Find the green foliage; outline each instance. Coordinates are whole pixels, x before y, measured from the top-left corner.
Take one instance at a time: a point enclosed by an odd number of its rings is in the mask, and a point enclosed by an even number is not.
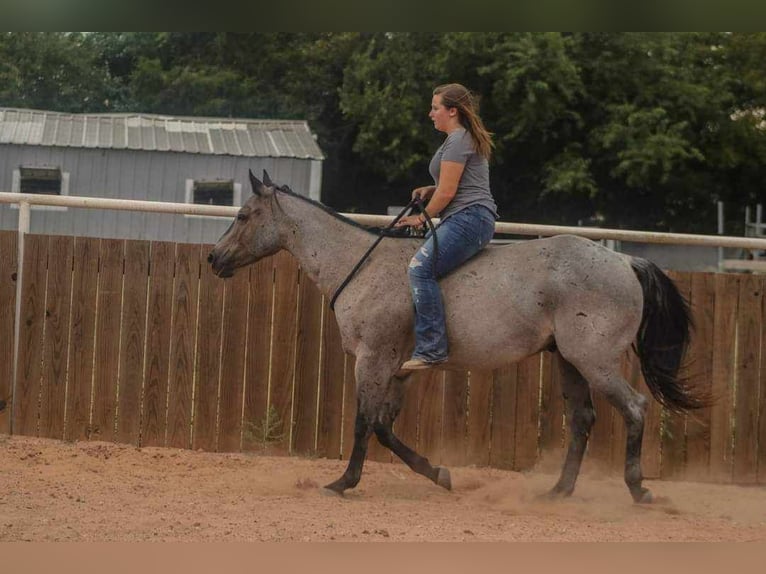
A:
[[[457,80],[480,94],[482,118],[495,136],[496,147],[491,166],[492,185],[503,219],[568,224],[593,217],[609,226],[714,233],[716,200],[740,207],[761,200],[766,160],[766,33],[139,33],[4,33],[0,34],[0,105],[71,111],[135,111],[187,115],[308,119],[326,156],[323,186],[326,202],[341,210],[374,211],[405,201],[412,187],[431,182],[426,166],[442,137],[427,118],[433,86]]]
[[[2,32],[0,36],[0,103],[5,106],[39,109],[49,109],[76,112],[100,111],[109,107],[110,86],[107,68],[99,63],[99,54],[86,35],[73,33],[16,33]]]
[[[246,423],[244,431],[246,442],[257,445],[261,450],[266,450],[271,446],[283,442],[287,436],[284,430],[284,423],[277,410],[273,405],[270,404],[265,417],[256,422],[250,422]]]
[[[440,39],[437,34],[376,34],[370,38],[363,50],[352,55],[347,66],[341,93],[340,106],[345,116],[356,124],[357,130],[353,148],[376,173],[389,180],[406,177],[413,168],[422,166],[432,152],[432,140],[428,137],[427,126],[431,100],[430,93],[437,81],[439,62],[436,56]]]

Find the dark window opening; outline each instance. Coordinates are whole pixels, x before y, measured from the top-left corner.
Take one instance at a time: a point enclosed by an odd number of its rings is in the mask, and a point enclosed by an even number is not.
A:
[[[61,195],[62,183],[62,176],[60,168],[38,168],[20,167],[20,193],[26,193],[56,195]]]
[[[222,181],[195,181],[193,187],[193,203],[197,204],[230,206],[234,206],[234,185],[232,180],[224,180]]]

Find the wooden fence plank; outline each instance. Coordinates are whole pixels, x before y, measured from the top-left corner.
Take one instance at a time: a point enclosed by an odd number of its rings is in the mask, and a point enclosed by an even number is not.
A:
[[[445,375],[444,390],[444,409],[442,427],[442,461],[444,465],[459,466],[465,465],[467,460],[467,422],[469,415],[468,392],[468,373],[464,371],[446,371]],[[489,421],[488,412],[475,412],[474,420]],[[473,399],[473,391],[470,395]],[[473,402],[470,407],[473,409]],[[480,408],[477,403],[476,408]]]
[[[760,276],[760,289],[763,296],[760,319],[761,331],[759,386],[758,445],[758,480],[759,484],[766,484],[766,275]]]
[[[94,375],[94,391],[91,438],[110,441],[115,439],[115,424],[120,343],[119,339],[123,278],[124,252],[125,240],[103,239],[100,246],[95,350],[96,356]]]
[[[402,408],[399,415],[394,424],[393,430],[395,435],[406,445],[412,449],[417,451],[418,443],[418,423],[420,403],[419,405],[421,389],[420,384],[420,375],[416,372],[408,379],[405,387]],[[398,457],[393,460],[399,461]]]
[[[517,396],[515,448],[514,466],[517,471],[533,469],[538,457],[539,410],[540,353],[522,360],[519,364]]]
[[[714,340],[713,349],[713,395],[716,401],[711,411],[711,448],[710,459],[712,480],[730,482],[732,478],[732,447],[731,424],[733,391],[736,320],[739,285],[739,276],[728,274],[717,274],[715,278]]]
[[[67,378],[67,358],[68,354],[73,255],[73,237],[49,237],[48,276],[46,286],[46,312],[43,347],[43,365],[40,406],[40,436],[59,439],[63,439],[64,433]]]
[[[36,437],[38,430],[39,400],[42,375],[42,344],[45,308],[45,286],[47,270],[47,255],[48,237],[39,235],[26,235],[23,267],[21,312],[20,321],[18,368],[16,386],[16,394],[14,398],[14,433]]]
[[[354,356],[350,354],[345,354],[344,381],[343,408],[342,437],[342,457],[345,461],[349,459],[353,448],[355,420],[357,412],[357,400],[355,378],[355,360]]]
[[[134,241],[128,240],[125,244],[124,282],[120,342],[120,361],[117,418],[117,442],[140,446],[141,416],[141,402],[144,378],[144,354],[146,334],[146,317],[149,270],[149,255],[150,243],[146,241]]]
[[[713,362],[714,313],[715,302],[714,273],[693,273],[691,285],[691,307],[692,317],[695,327],[693,331],[687,361],[688,382],[694,388],[707,393],[712,392]],[[690,414],[687,418],[687,465],[685,478],[693,480],[708,480],[710,473],[710,436],[711,408],[705,408]]]
[[[271,336],[273,305],[274,271],[274,257],[269,257],[259,261],[250,267],[248,323],[248,347],[245,360],[245,382],[243,416],[243,450],[253,450],[263,446],[263,438],[260,430],[267,415],[271,348]]]
[[[72,289],[71,330],[70,334],[66,424],[65,435],[66,440],[87,440],[91,434],[91,399],[94,367],[96,311],[100,238],[75,238],[73,255],[74,259]]]
[[[469,395],[467,429],[467,443],[466,462],[473,465],[486,466],[490,464],[490,448],[492,431],[490,423],[490,416],[492,408],[492,402],[494,375],[492,371],[484,371],[474,370],[469,373]]]
[[[655,479],[661,476],[661,433],[662,407],[653,397],[644,379],[639,358],[633,351],[629,355],[629,381],[634,388],[648,399],[648,405],[644,423],[644,432],[641,459],[643,477]]]
[[[626,444],[627,434],[624,417],[615,409],[612,418],[612,425],[611,458],[610,469],[616,474],[621,474],[624,472],[626,451]],[[622,355],[620,359],[620,372],[629,385],[631,381],[630,378],[631,374],[630,369],[630,353],[626,351]]]
[[[761,328],[760,324],[763,296],[759,277],[752,275],[743,275],[740,281],[737,326],[737,352],[735,402],[734,411],[735,415],[733,473],[737,483],[753,484],[757,482],[758,436],[758,411],[760,346]]]
[[[199,257],[200,251],[199,245],[189,245],[177,244],[176,249],[173,294],[174,308],[173,312],[169,372],[168,393],[167,446],[181,448],[189,448],[191,444],[192,401],[195,359],[195,342],[200,269]]]
[[[543,352],[542,357],[542,372],[540,418],[540,449],[542,453],[549,453],[555,456],[562,456],[565,448],[565,424],[564,417],[565,407],[562,393],[561,376],[559,362],[563,360],[559,353]]]
[[[392,462],[394,458],[392,451],[382,445],[378,439],[376,434],[374,432],[369,440],[368,447],[367,459],[376,462]],[[356,382],[354,386],[356,387]]]
[[[317,444],[317,455],[337,460],[341,455],[341,443],[343,412],[343,390],[345,355],[342,348],[339,328],[334,313],[330,310],[328,302],[324,301],[324,318],[322,328],[322,353],[319,392],[319,416]]]
[[[224,282],[208,269],[205,260],[212,246],[201,246],[200,252],[199,311],[197,331],[196,366],[193,431],[192,443],[194,450],[217,451],[217,415],[219,391]]]
[[[241,447],[243,390],[244,385],[245,358],[248,348],[247,331],[248,315],[249,269],[241,269],[234,276],[224,282],[224,310],[222,332],[221,375],[219,409],[219,429],[218,450],[222,452],[238,452]],[[202,273],[210,273],[210,269],[203,269]]]
[[[673,413],[666,410],[663,414],[662,445],[662,459],[661,476],[665,479],[681,479],[685,476],[686,454],[686,415]],[[691,278],[688,272],[667,271],[668,275],[675,283],[679,291],[688,303],[691,299]],[[687,373],[681,372],[680,377],[687,376]]]
[[[11,412],[13,407],[12,387],[13,377],[13,359],[15,340],[16,284],[18,268],[17,256],[17,233],[12,231],[0,231],[0,434],[10,433]]]
[[[320,362],[322,323],[322,294],[302,271],[300,275],[299,320],[296,346],[296,364],[293,413],[293,426],[291,452],[299,454],[312,454],[315,450],[317,415],[317,403]]]
[[[587,450],[587,458],[589,462],[595,463],[596,466],[605,470],[610,467],[611,457],[611,446],[612,442],[611,437],[613,426],[613,418],[620,416],[611,405],[603,394],[595,391],[591,387],[591,395],[595,413],[595,420],[588,443]]]
[[[375,434],[373,432],[368,444],[368,449],[367,460],[378,462],[384,462],[388,463],[393,462],[393,453],[387,448],[382,445]]]
[[[515,450],[516,418],[518,375],[518,364],[512,364],[497,370],[493,371],[493,383],[491,429],[490,465],[496,468],[507,469],[512,469],[514,465]]]
[[[443,416],[444,380],[444,371],[434,369],[418,372],[420,380],[417,384],[420,388],[419,429],[418,433],[419,439],[418,452],[429,460],[434,465],[441,464],[441,436]]]
[[[163,446],[165,442],[167,401],[171,327],[173,308],[173,263],[175,255],[175,245],[170,242],[152,242],[150,249],[150,273],[147,312],[146,354],[141,429],[141,446]]]
[[[287,454],[289,450],[291,430],[293,384],[295,369],[295,348],[297,332],[297,306],[299,269],[296,262],[288,253],[283,251],[274,256],[275,264],[274,307],[272,337],[271,372],[269,394],[270,402],[282,424],[278,432],[284,435],[284,439],[273,445],[275,453]]]

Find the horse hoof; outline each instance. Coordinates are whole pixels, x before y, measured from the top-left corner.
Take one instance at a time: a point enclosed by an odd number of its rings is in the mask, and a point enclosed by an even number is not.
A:
[[[634,502],[637,504],[651,504],[654,500],[652,493],[647,489],[642,488],[634,497]]]
[[[319,490],[320,494],[330,497],[341,498],[343,497],[343,492],[335,490],[326,486],[324,487],[320,487]]]
[[[548,491],[537,496],[538,500],[549,502],[560,501],[571,496],[571,492],[560,490],[554,488]]]
[[[344,492],[346,488],[345,484],[342,478],[338,480],[328,484],[320,488],[320,493],[330,496],[335,496],[342,497]]]
[[[450,472],[447,468],[441,467],[437,467],[438,473],[437,472],[436,484],[444,488],[449,491],[452,491],[451,478]]]

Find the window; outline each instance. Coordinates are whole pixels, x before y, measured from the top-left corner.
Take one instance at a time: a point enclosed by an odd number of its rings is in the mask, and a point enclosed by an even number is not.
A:
[[[233,181],[228,180],[222,181],[195,181],[193,187],[193,203],[197,204],[214,205],[225,205],[229,206],[234,205],[234,190]]]
[[[20,193],[29,193],[53,195],[61,195],[62,183],[62,174],[60,168],[48,168],[20,167]]]
[[[236,183],[232,180],[196,180],[188,179],[186,182],[186,203],[209,205],[237,206],[241,205],[241,184]],[[189,217],[210,217],[208,216],[186,216]]]
[[[69,173],[62,171],[60,167],[36,166],[22,166],[12,171],[12,192],[47,195],[69,195]],[[32,209],[47,210],[65,210],[68,208],[61,206],[55,206],[33,205]]]

